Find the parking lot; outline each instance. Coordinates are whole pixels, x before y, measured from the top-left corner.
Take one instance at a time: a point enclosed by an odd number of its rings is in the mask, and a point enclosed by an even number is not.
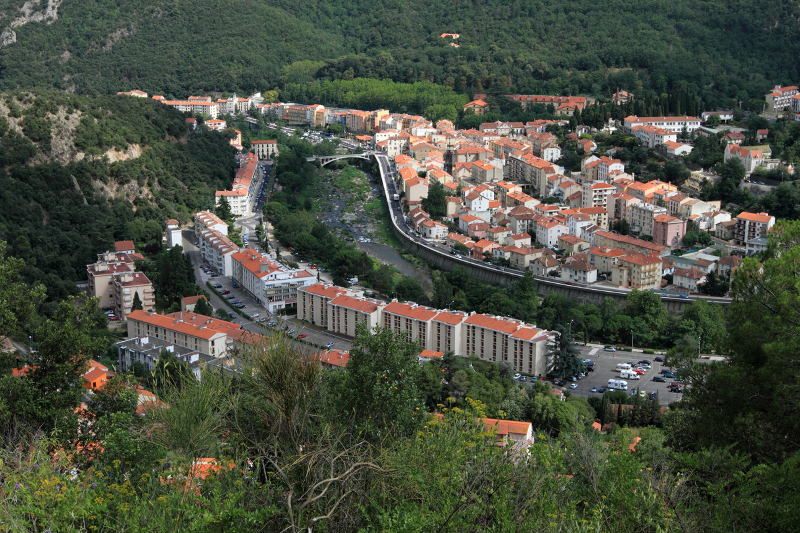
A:
[[[585,377],[576,381],[576,389],[569,389],[569,382],[565,385],[556,388],[568,390],[572,395],[588,397],[596,396],[601,397],[602,393],[590,391],[594,387],[598,389],[608,386],[608,380],[613,379],[620,380],[620,374],[616,369],[617,363],[636,363],[642,360],[647,360],[651,361],[651,367],[637,380],[625,379],[628,383],[628,395],[633,390],[643,390],[647,393],[658,392],[660,404],[665,406],[672,402],[680,400],[682,394],[669,391],[668,386],[672,379],[666,379],[666,383],[654,382],[653,377],[662,375],[661,370],[665,369],[663,363],[655,361],[656,355],[645,355],[640,351],[628,352],[624,351],[606,352],[602,346],[591,345],[578,347],[583,359],[591,359],[594,363],[594,372],[587,372]]]

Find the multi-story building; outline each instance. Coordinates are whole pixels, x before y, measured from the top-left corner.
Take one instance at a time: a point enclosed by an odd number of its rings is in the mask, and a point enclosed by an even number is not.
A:
[[[798,87],[796,86],[781,87],[780,85],[776,85],[772,91],[764,96],[767,105],[766,112],[777,114],[786,108],[791,108],[793,103],[793,97],[798,94]]]
[[[201,114],[209,117],[213,120],[216,120],[220,113],[218,104],[214,102],[199,100],[192,100],[192,99],[183,101],[179,100],[168,100],[160,99],[159,101],[164,104],[173,107],[182,112],[187,112]],[[210,127],[212,126],[208,122],[207,120],[206,124]]]
[[[612,267],[612,283],[622,287],[642,290],[659,289],[661,285],[662,271],[662,258],[656,255],[645,255],[637,253],[632,253],[628,255],[620,256],[617,260],[617,264]]]
[[[650,148],[654,148],[660,145],[665,145],[669,142],[677,142],[677,132],[649,125],[644,126],[635,126],[632,128],[632,132],[643,146]]]
[[[618,249],[614,249],[594,247],[587,251],[587,255],[590,264],[596,267],[599,272],[604,273],[611,273],[615,265],[617,265],[619,258],[624,256],[627,254],[622,250]]]
[[[547,332],[515,320],[487,315],[473,313],[462,322],[465,352],[469,354],[474,354],[484,361],[494,362],[505,361],[512,363],[515,370],[524,372],[534,375],[542,375],[546,373],[546,361],[547,343],[551,337]]]
[[[646,203],[638,203],[630,207],[631,218],[629,220],[631,231],[638,235],[646,235],[653,236],[653,226],[655,217],[663,214],[665,215],[667,211],[666,207],[662,207]]]
[[[209,211],[202,211],[195,214],[195,233],[198,234],[204,231],[209,230],[216,231],[227,237],[228,229],[228,225],[213,213]]]
[[[691,133],[700,128],[701,122],[699,118],[687,116],[665,117],[639,117],[632,115],[625,118],[623,124],[624,131],[627,133],[632,133],[634,127],[641,126],[652,126],[677,133],[685,132]]]
[[[188,312],[178,312],[166,315],[162,315],[152,312],[137,310],[129,314],[127,323],[128,331],[128,337],[139,337],[148,336],[163,340],[200,352],[216,357],[226,356],[235,346],[243,344],[256,345],[262,342],[263,337],[245,330],[238,324]]]
[[[215,358],[207,354],[158,338],[145,335],[115,343],[118,348],[119,369],[123,372],[128,372],[133,370],[134,363],[141,363],[146,371],[154,371],[163,351],[173,354],[179,361],[188,363],[199,381],[200,377],[200,365],[214,362]]]
[[[277,143],[275,140],[259,140],[257,141],[251,141],[251,147],[258,159],[265,160],[270,160],[279,154]]]
[[[600,181],[596,181],[589,183],[584,183],[583,188],[582,207],[601,207],[608,210],[608,198],[617,191],[613,185]]]
[[[370,330],[379,325],[381,312],[386,304],[378,300],[344,295],[340,295],[328,302],[328,331],[353,337],[355,336],[358,325],[362,323]]]
[[[207,229],[197,234],[201,256],[209,262],[218,272],[224,276],[232,276],[233,270],[232,255],[240,250],[238,246],[231,241],[224,235],[216,230]]]
[[[251,249],[244,249],[232,255],[232,278],[238,282],[242,288],[263,306],[271,312],[296,305],[298,301],[298,291],[302,288],[314,285],[316,280],[312,273],[303,269],[288,269]]]
[[[347,295],[349,291],[345,289],[331,285],[314,284],[307,286],[298,288],[297,297],[297,318],[327,329],[329,321],[328,311],[329,313],[328,303],[334,299],[341,295]]]
[[[430,335],[428,339],[428,346],[430,350],[442,352],[443,353],[452,352],[456,354],[465,354],[462,337],[462,323],[468,316],[465,312],[455,311],[440,311],[431,321],[431,326]]]
[[[686,220],[665,214],[661,214],[654,217],[653,222],[653,242],[674,248],[679,247],[682,239],[686,232],[687,224]]]
[[[137,294],[142,304],[142,308],[146,311],[155,311],[155,294],[152,284],[145,274],[138,272],[124,272],[113,277],[114,291],[113,308],[117,316],[124,321],[132,310],[132,306]]]
[[[412,303],[402,303],[394,300],[383,308],[382,312],[381,325],[396,333],[403,334],[410,341],[417,342],[423,349],[428,346],[428,342],[430,338],[433,318],[437,316],[439,311]]]
[[[592,244],[597,247],[610,249],[617,248],[624,250],[630,250],[644,254],[656,253],[662,257],[669,255],[672,250],[667,246],[657,244],[632,237],[601,230],[594,233]]]
[[[258,161],[256,157],[252,152],[244,155],[240,156],[240,166],[235,175],[230,191],[216,191],[216,205],[219,205],[221,198],[225,197],[230,207],[231,213],[236,216],[240,216],[248,214],[253,201],[258,193]]]
[[[756,213],[742,212],[736,218],[736,223],[733,241],[735,245],[744,247],[749,255],[760,250],[761,242],[755,244],[760,248],[754,248],[752,242],[757,239],[764,238],[775,223],[775,217],[771,216],[766,213]]]

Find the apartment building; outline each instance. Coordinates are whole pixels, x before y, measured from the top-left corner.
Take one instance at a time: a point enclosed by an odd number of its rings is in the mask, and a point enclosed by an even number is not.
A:
[[[231,255],[232,265],[232,278],[238,282],[242,288],[268,310],[273,313],[278,310],[296,305],[298,298],[298,289],[316,284],[316,279],[312,273],[304,269],[289,269],[271,260],[269,256],[260,254],[251,249],[244,249]]]
[[[430,335],[428,339],[428,349],[444,353],[451,352],[458,354],[465,354],[462,336],[462,324],[469,314],[459,311],[439,311],[431,321]]]
[[[692,292],[698,292],[698,286],[706,282],[706,273],[695,268],[690,268],[688,269],[675,269],[673,276],[673,285],[681,288],[685,288]]]
[[[791,86],[783,87],[777,84],[772,91],[764,96],[767,104],[766,112],[778,114],[786,108],[791,108],[793,105],[793,97],[798,94],[799,91],[797,86]]]
[[[638,235],[648,235],[653,236],[654,226],[654,218],[662,214],[666,216],[667,208],[645,203],[638,203],[630,207],[631,218],[629,219],[631,231]]]
[[[533,375],[544,375],[546,371],[546,362],[547,342],[551,339],[547,332],[515,320],[501,317],[473,313],[463,321],[463,330],[465,353],[474,354],[482,360],[492,362],[506,361],[512,363],[515,371],[525,372]]]
[[[697,130],[701,125],[700,118],[687,116],[667,117],[639,117],[632,115],[627,117],[623,121],[623,130],[627,133],[633,133],[633,128],[639,126],[652,126],[677,133],[685,132],[691,133]]]
[[[315,284],[310,285],[298,288],[297,297],[297,318],[313,324],[327,329],[329,322],[329,310],[328,303],[339,296],[350,294],[346,289],[331,285]]]
[[[201,256],[209,262],[212,266],[218,272],[224,276],[232,276],[233,270],[232,255],[239,251],[239,247],[220,232],[215,230],[207,229],[196,234],[199,244]]]
[[[179,361],[187,363],[199,381],[202,364],[214,363],[215,358],[208,354],[190,349],[186,347],[154,337],[145,335],[115,343],[118,348],[119,369],[123,372],[133,371],[134,363],[141,363],[146,371],[154,371],[163,351],[166,351],[175,356]]]
[[[87,265],[88,287],[88,293],[90,297],[99,298],[99,306],[103,308],[114,308],[116,303],[114,288],[114,277],[125,273],[129,273],[134,271],[133,261],[116,260],[116,254],[111,253],[101,254],[102,259],[98,259],[97,263]]]
[[[155,293],[151,282],[146,275],[140,272],[124,272],[112,277],[114,295],[112,305],[114,312],[122,321],[126,320],[132,309],[133,302],[137,294],[144,310],[149,311],[155,311]]]
[[[669,142],[677,142],[677,133],[673,131],[646,124],[645,126],[635,126],[632,128],[632,132],[636,137],[640,144],[649,148],[654,148],[660,145],[665,145]]]
[[[279,155],[277,140],[259,140],[257,141],[251,141],[251,149],[259,160],[270,160]]]
[[[424,350],[428,345],[433,324],[432,320],[437,316],[438,311],[415,303],[402,303],[394,300],[383,308],[380,325],[396,333],[404,335],[408,341],[418,343]]]
[[[662,271],[662,258],[655,255],[645,255],[637,253],[631,253],[630,255],[620,256],[617,260],[617,264],[612,267],[612,283],[621,287],[642,290],[659,289],[661,285]]]
[[[594,233],[593,240],[593,245],[597,247],[610,249],[617,248],[624,250],[631,250],[643,254],[655,253],[662,257],[669,255],[671,250],[668,246],[662,245],[628,236],[621,235],[607,231],[601,230]]]
[[[377,300],[347,295],[340,295],[328,302],[328,325],[327,330],[335,333],[354,337],[359,324],[364,323],[369,331],[376,326],[380,325],[381,312],[386,303]]]
[[[654,243],[674,248],[680,247],[682,239],[686,232],[687,224],[687,220],[675,217],[665,214],[661,214],[654,217],[653,222],[653,232],[652,234]]]
[[[586,261],[579,261],[572,261],[563,265],[561,272],[561,279],[577,283],[589,284],[597,281],[598,269]]]
[[[598,271],[602,273],[611,273],[615,265],[617,265],[619,258],[625,256],[626,254],[623,250],[617,249],[602,248],[598,247],[593,247],[586,252],[590,264],[597,268]]]
[[[200,114],[209,117],[213,120],[216,120],[220,113],[218,104],[214,102],[198,100],[172,100],[158,99],[163,104],[168,105],[182,112],[186,112]],[[209,125],[207,120],[206,125],[213,129],[211,125]]]
[[[582,190],[582,207],[601,207],[608,210],[608,200],[610,196],[616,192],[615,186],[601,181],[595,181],[593,182],[584,183]]]
[[[206,230],[211,230],[216,231],[227,237],[228,229],[228,225],[213,213],[209,211],[202,211],[195,214],[195,233],[198,234]]]
[[[756,213],[742,212],[736,218],[736,222],[733,241],[735,245],[745,248],[748,255],[761,250],[762,245],[760,241],[753,243],[756,239],[765,238],[767,234],[775,224],[775,217],[771,216],[766,213]]]
[[[244,330],[237,324],[187,312],[178,312],[166,315],[136,310],[129,314],[127,323],[128,337],[138,337],[149,336],[159,339],[216,357],[224,357],[237,344],[257,344],[262,341],[262,337]]]

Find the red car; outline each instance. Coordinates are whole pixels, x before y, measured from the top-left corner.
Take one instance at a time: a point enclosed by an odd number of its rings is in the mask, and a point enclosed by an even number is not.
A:
[[[222,291],[221,294],[225,295],[230,293],[230,290],[226,289]]]
[[[296,337],[300,339],[307,337],[307,334],[301,334]]]
[[[637,369],[635,370],[636,374],[640,375],[644,375],[645,373],[645,371],[640,369]]]
[[[109,317],[109,320],[112,321],[118,321],[120,320],[119,317],[113,316],[114,317]]]

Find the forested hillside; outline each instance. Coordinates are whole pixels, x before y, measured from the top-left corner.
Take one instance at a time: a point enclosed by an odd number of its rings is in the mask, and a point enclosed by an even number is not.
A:
[[[798,4],[769,0],[671,2],[644,0],[635,3],[612,0],[607,2],[536,0],[455,2],[336,0],[327,2],[278,0],[269,4],[255,0],[207,2],[164,0],[95,0],[84,2],[27,2],[29,16],[23,17],[22,0],[1,0],[0,9],[4,45],[0,50],[0,86],[6,89],[44,85],[84,93],[102,94],[133,88],[179,96],[202,91],[257,91],[310,80],[361,77],[386,78],[403,82],[428,80],[454,87],[459,92],[494,92],[601,93],[617,86],[629,90],[641,86],[661,93],[691,85],[702,91],[709,105],[717,98],[760,99],[773,83],[797,82],[800,36]],[[447,31],[461,34],[456,42],[439,36]]]
[[[0,214],[0,240],[8,241],[10,254],[26,261],[25,281],[44,283],[51,298],[60,299],[75,292],[75,281],[86,278],[85,265],[113,244],[113,240],[132,239],[139,243],[160,242],[165,220],[172,217],[187,222],[195,209],[212,206],[214,190],[229,186],[235,164],[233,150],[224,134],[210,131],[190,132],[185,125],[185,117],[172,108],[152,101],[124,96],[89,98],[53,92],[0,95]]]

